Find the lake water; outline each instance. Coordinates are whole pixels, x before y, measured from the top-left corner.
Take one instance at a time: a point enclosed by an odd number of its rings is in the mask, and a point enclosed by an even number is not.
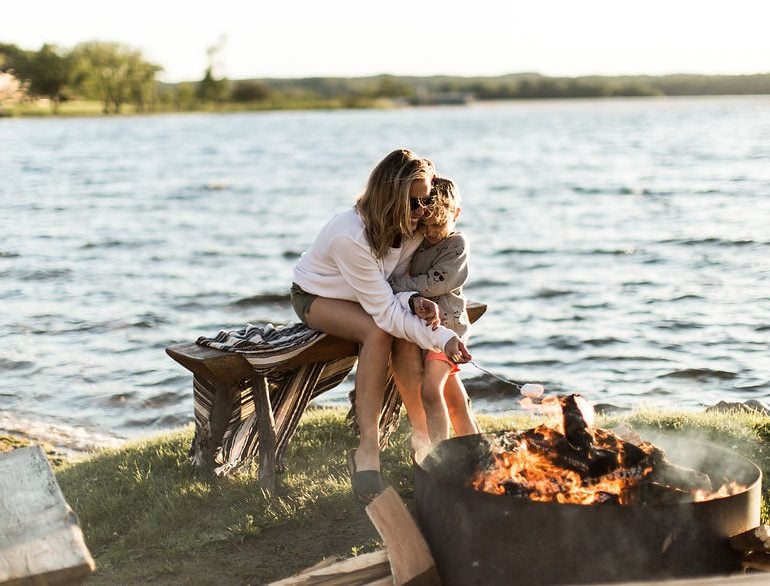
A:
[[[694,410],[719,402],[770,398],[770,108],[769,97],[540,101],[397,110],[207,114],[81,119],[0,119],[0,335],[0,429],[51,434],[60,443],[86,445],[174,428],[192,421],[191,375],[165,355],[164,347],[259,321],[292,322],[288,293],[292,266],[330,214],[351,205],[375,162],[395,147],[406,146],[434,160],[440,173],[455,178],[465,199],[460,224],[473,245],[468,297],[489,304],[489,310],[473,329],[470,347],[478,364],[511,380],[543,382],[548,393],[579,392],[594,402],[630,407],[644,404]],[[479,411],[516,409],[517,397],[500,381],[468,365],[463,376]],[[322,398],[328,404],[343,404],[351,381]]]

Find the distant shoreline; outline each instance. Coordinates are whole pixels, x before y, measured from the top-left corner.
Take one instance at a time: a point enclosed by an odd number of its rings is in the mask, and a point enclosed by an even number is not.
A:
[[[671,74],[550,76],[531,71],[492,75],[398,75],[386,73],[355,77],[272,77],[228,79],[210,65],[198,79],[166,83],[157,79],[163,67],[146,59],[140,51],[116,42],[91,41],[69,49],[45,45],[38,51],[25,50],[13,44],[0,45],[0,115],[25,116],[41,115],[44,109],[52,115],[72,115],[72,101],[83,100],[96,106],[79,110],[80,115],[111,114],[146,112],[230,111],[363,108],[432,105],[455,105],[498,100],[662,96],[732,95],[770,95],[770,72],[747,74],[717,74],[681,73]],[[45,109],[36,107],[41,98],[49,100]]]
[[[412,109],[443,107],[457,108],[479,106],[490,106],[510,104],[576,102],[584,102],[599,101],[612,102],[644,100],[716,100],[728,98],[739,99],[770,99],[770,93],[766,94],[718,94],[694,95],[619,96],[531,98],[516,98],[493,100],[477,100],[462,104],[427,104],[413,105],[381,100],[368,106],[352,106],[324,103],[311,103],[304,105],[265,107],[236,106],[232,105],[220,108],[202,108],[195,110],[158,109],[143,111],[137,111],[130,107],[118,114],[105,114],[101,112],[99,102],[94,101],[78,100],[62,104],[57,113],[52,113],[45,103],[30,103],[12,106],[0,111],[0,119],[25,118],[44,118],[111,117],[169,115],[222,114],[290,111],[322,111]]]

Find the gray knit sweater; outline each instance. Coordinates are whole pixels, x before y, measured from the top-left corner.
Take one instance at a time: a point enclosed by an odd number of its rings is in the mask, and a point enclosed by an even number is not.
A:
[[[415,291],[437,303],[439,307],[441,324],[457,333],[462,339],[466,341],[470,324],[466,309],[466,300],[463,293],[463,286],[468,276],[468,268],[469,248],[467,240],[462,232],[454,232],[443,240],[432,246],[424,240],[412,257],[409,274],[393,275],[389,280],[395,292]]]

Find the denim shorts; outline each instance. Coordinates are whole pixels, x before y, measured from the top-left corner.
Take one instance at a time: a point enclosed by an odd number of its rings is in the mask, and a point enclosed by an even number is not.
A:
[[[318,296],[316,295],[305,292],[300,286],[293,282],[290,290],[293,309],[302,323],[307,325],[306,314],[309,310],[312,304]]]

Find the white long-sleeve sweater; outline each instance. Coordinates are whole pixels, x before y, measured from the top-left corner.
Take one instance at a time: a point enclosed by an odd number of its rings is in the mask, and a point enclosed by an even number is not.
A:
[[[401,274],[407,270],[412,255],[423,238],[418,235],[403,239],[400,248],[391,248],[385,258],[379,260],[373,255],[365,235],[363,222],[354,208],[335,214],[321,230],[310,248],[302,255],[293,271],[293,280],[306,292],[323,297],[342,299],[357,302],[372,316],[378,327],[396,337],[406,339],[425,349],[442,351],[449,340],[456,335],[452,330],[441,326],[435,331],[421,319],[412,314],[408,307],[408,300],[413,292],[394,294],[387,280],[393,274]]]

